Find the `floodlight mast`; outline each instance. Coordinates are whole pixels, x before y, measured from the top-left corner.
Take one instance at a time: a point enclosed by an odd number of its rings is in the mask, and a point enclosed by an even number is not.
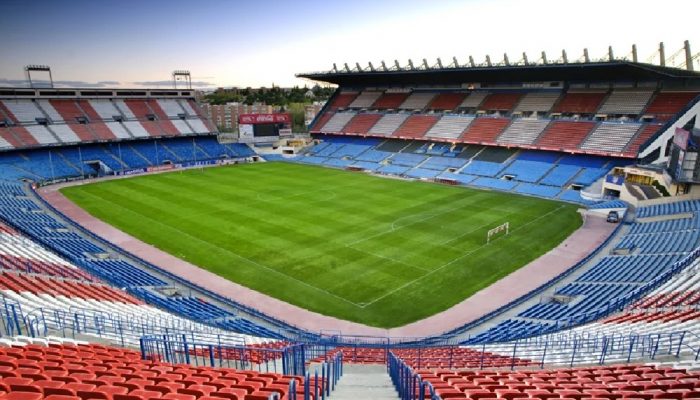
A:
[[[25,75],[30,87],[35,88],[36,87],[32,78],[32,72],[47,72],[49,76],[49,82],[48,86],[52,88],[54,87],[51,70],[50,66],[46,65],[39,65],[31,64],[24,67]]]
[[[174,89],[178,89],[177,84],[178,80],[183,80],[185,83],[186,89],[192,89],[192,85],[191,74],[189,70],[176,70],[172,72],[173,84]]]

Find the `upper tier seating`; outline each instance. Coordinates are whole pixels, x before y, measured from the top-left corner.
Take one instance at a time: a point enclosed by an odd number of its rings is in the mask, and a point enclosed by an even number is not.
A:
[[[437,141],[500,145],[587,154],[606,154],[617,157],[633,158],[641,152],[663,125],[647,118],[656,118],[663,121],[662,114],[656,115],[651,113],[677,109],[673,104],[688,104],[697,92],[655,92],[642,89],[619,89],[613,90],[573,88],[563,93],[559,90],[534,89],[511,92],[482,90],[435,92],[424,91],[410,93],[382,92],[377,89],[367,90],[355,99],[356,104],[364,103],[364,108],[371,108],[370,102],[374,103],[374,108],[396,108],[410,110],[417,114],[409,122],[408,127],[420,119],[418,115],[438,116],[438,121],[422,135]],[[334,111],[325,111],[311,129],[312,133],[323,133],[327,131],[321,127],[334,118]],[[608,122],[630,122],[625,127],[616,127],[593,119],[601,119],[598,114],[612,113],[613,118]],[[420,132],[405,134],[400,128],[394,135],[410,138],[420,138]],[[497,118],[497,121],[473,121],[481,117]],[[648,102],[650,113],[643,115],[642,110]],[[332,132],[354,134],[336,127]],[[631,132],[635,123],[642,129],[638,132]],[[371,135],[377,129],[376,124],[366,132]],[[391,133],[383,131],[377,135],[385,136]],[[665,109],[663,105],[670,102],[669,109]],[[396,103],[406,96],[402,104]]]
[[[353,108],[367,108],[371,107],[374,102],[384,93],[380,91],[363,91],[350,103],[348,107]]]
[[[643,111],[650,99],[653,93],[652,91],[639,91],[615,90],[609,95],[607,99],[597,112],[600,114],[627,115],[638,115]]]
[[[557,91],[555,92],[534,92],[525,94],[520,100],[513,112],[533,112],[546,113],[550,111],[561,95],[561,92]]]
[[[393,134],[393,136],[405,138],[421,138],[434,126],[438,119],[438,116],[428,115],[411,115]]]
[[[177,136],[182,134],[209,133],[213,132],[196,110],[196,105],[173,99],[126,100],[88,99],[39,99],[35,101],[29,100],[0,100],[0,121],[10,120],[9,126],[0,128],[0,148],[20,148],[33,146],[139,138],[151,136]]]
[[[373,135],[377,135],[388,136],[394,133],[394,132],[411,114],[386,114],[370,129],[368,133]]]
[[[552,121],[541,135],[535,144],[553,150],[562,150],[576,148],[582,143],[596,124],[594,122],[584,121],[579,122],[569,121]]]
[[[464,100],[466,96],[466,93],[452,92],[447,93],[440,93],[434,98],[432,100],[427,107],[428,109],[439,110],[456,110]]]
[[[475,119],[473,123],[470,124],[466,131],[462,136],[462,139],[469,143],[480,143],[484,144],[489,143],[495,143],[495,139],[499,136],[506,126],[511,123],[511,119],[501,118],[482,117]]]
[[[113,139],[112,135],[105,137],[107,138],[97,136],[95,129],[100,130],[98,129],[105,126],[101,123],[97,123],[93,125],[87,124],[77,123],[73,123],[65,125],[76,134],[81,141],[92,141],[100,139]],[[59,125],[55,125],[51,128],[53,129]],[[100,128],[96,128],[99,126]]]
[[[12,148],[19,148],[25,146],[32,146],[37,144],[37,142],[25,128],[21,126],[14,126],[12,127],[0,127],[0,135],[6,142],[10,144]]]
[[[202,117],[198,119],[192,119],[187,121],[193,129],[195,133],[209,133],[216,132],[216,128],[212,126],[211,122],[206,119],[201,119]]]
[[[133,114],[135,118],[143,120],[151,116],[155,116],[157,114],[152,108],[147,101],[139,100],[124,100],[123,102]]]
[[[321,132],[322,127],[324,127],[327,122],[335,115],[333,112],[326,112],[322,114],[318,116],[317,116],[313,123],[313,125],[310,129],[310,133],[317,133]]]
[[[477,109],[479,106],[489,94],[488,92],[480,91],[470,92],[464,100],[459,104],[458,108]]]
[[[401,109],[412,110],[421,110],[425,108],[437,94],[433,92],[412,92],[400,106]]]
[[[26,129],[39,144],[55,144],[59,142],[57,138],[44,126],[40,125],[31,125],[25,127]]]
[[[127,118],[132,120],[137,118],[137,117],[129,106],[121,99],[118,99],[113,101],[114,106],[119,110],[120,114]],[[144,110],[143,102],[139,102],[137,106],[136,105],[137,110],[141,112],[140,118],[145,118],[146,114],[150,113],[148,109]]]
[[[118,116],[122,116],[121,112],[115,105],[115,103],[109,100],[89,100],[88,103],[99,116],[102,119],[106,121],[113,121],[113,117]]]
[[[698,96],[699,92],[659,92],[653,99],[644,112],[645,115],[651,115],[655,116],[660,120],[666,120],[680,111],[691,102],[694,98]]]
[[[11,149],[15,148],[15,144],[14,144],[10,142],[15,142],[16,144],[16,141],[10,138],[11,134],[8,129],[4,128],[0,128],[0,150]],[[7,135],[7,140],[6,138]]]
[[[522,96],[522,94],[518,93],[494,93],[489,95],[485,99],[478,107],[481,110],[494,111],[509,112],[515,106]]]
[[[640,124],[632,123],[609,123],[603,122],[592,132],[580,146],[581,149],[615,153],[621,153],[626,149],[627,145],[637,133],[640,129]]]
[[[406,100],[410,93],[394,93],[386,92],[373,103],[371,107],[378,109],[396,109]]]
[[[152,134],[146,129],[146,125],[143,124],[148,121],[143,121],[143,123],[136,121],[124,121],[123,126],[133,137],[140,138],[147,137]],[[154,132],[154,136],[160,136],[157,127]],[[153,124],[148,125],[149,130],[153,130]]]
[[[59,124],[61,125],[51,125],[50,129],[55,135],[59,140],[60,142],[67,143],[75,143],[80,142],[81,139],[74,132],[69,125]]]
[[[332,109],[343,108],[348,107],[357,96],[359,94],[356,92],[344,92],[344,91],[337,94],[333,99],[329,107]]]
[[[327,122],[319,127],[319,131],[329,133],[335,133],[342,132],[345,125],[357,114],[353,112],[343,112],[334,114]]]
[[[463,133],[472,122],[475,117],[467,116],[445,114],[441,117],[425,135],[427,137],[450,139],[457,139],[461,137]]]
[[[105,122],[105,126],[109,131],[112,134],[117,138],[126,139],[134,137],[128,133],[125,127],[122,123],[116,122]],[[108,133],[105,131],[103,131],[103,135],[106,135]]]
[[[77,122],[79,118],[85,118],[86,114],[80,109],[78,103],[72,100],[50,100],[50,106],[60,115],[61,119],[54,119],[54,117],[50,115],[50,116],[54,122],[59,121],[73,122]],[[43,108],[43,102],[42,105]]]
[[[625,151],[630,154],[638,154],[640,150],[642,145],[644,144],[652,137],[658,132],[662,125],[658,124],[649,124],[644,126],[640,133],[635,136],[631,142],[626,147]]]
[[[569,90],[557,104],[552,111],[556,113],[579,114],[595,114],[601,103],[607,95],[605,92],[580,92]]]
[[[509,144],[532,145],[539,137],[551,121],[547,120],[516,119],[510,125],[498,138],[497,143]]]
[[[6,124],[14,123],[18,123],[18,121],[10,111],[4,104],[1,100],[0,102],[0,122],[4,122]]]
[[[53,123],[60,122],[64,122],[64,117],[55,109],[50,101],[45,99],[38,99],[35,103],[43,112],[45,114],[49,117],[50,121],[55,122]]]
[[[194,133],[193,129],[191,127],[187,122],[186,120],[176,119],[170,121],[175,128],[179,134],[190,134]]]
[[[382,114],[368,113],[362,113],[354,116],[345,126],[341,131],[345,133],[356,134],[366,134],[375,123],[381,118],[382,118]]]
[[[7,115],[13,121],[21,123],[36,123],[38,119],[46,118],[46,117],[37,106],[35,102],[31,101],[19,100],[14,101],[12,100],[1,100],[6,109],[11,115]]]
[[[158,99],[150,104],[157,104],[164,113],[165,117],[177,118],[181,115],[187,114],[185,112],[177,101],[172,99]]]

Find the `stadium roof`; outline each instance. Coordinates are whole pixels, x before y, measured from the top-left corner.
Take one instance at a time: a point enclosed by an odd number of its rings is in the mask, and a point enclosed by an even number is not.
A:
[[[510,65],[463,67],[399,69],[389,70],[352,70],[348,72],[343,70],[297,74],[298,77],[336,84],[340,86],[351,86],[420,84],[433,85],[438,84],[477,83],[540,82],[553,81],[584,82],[599,81],[603,82],[620,81],[672,81],[680,84],[687,83],[700,84],[700,72],[627,61],[612,61],[606,62],[528,65]]]

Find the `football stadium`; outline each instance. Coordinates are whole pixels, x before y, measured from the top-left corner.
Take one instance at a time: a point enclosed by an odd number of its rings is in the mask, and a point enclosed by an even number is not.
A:
[[[224,130],[208,111],[187,70],[174,70],[171,86],[96,87],[55,82],[51,65],[26,64],[20,85],[0,85],[0,400],[172,399],[187,400],[431,399],[539,399],[543,400],[700,399],[700,66],[700,57],[687,41],[655,48],[653,60],[609,50],[603,58],[548,56],[449,60],[335,64],[325,72],[297,72],[296,77],[333,90],[299,133],[289,112],[256,112],[237,116],[237,133]]]

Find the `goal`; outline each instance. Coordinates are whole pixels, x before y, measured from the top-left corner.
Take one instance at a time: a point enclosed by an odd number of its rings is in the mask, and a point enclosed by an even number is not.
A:
[[[489,230],[487,233],[487,243],[489,243],[492,238],[502,232],[505,232],[505,235],[508,235],[509,231],[509,222],[505,222],[505,223],[498,226],[494,228]]]

